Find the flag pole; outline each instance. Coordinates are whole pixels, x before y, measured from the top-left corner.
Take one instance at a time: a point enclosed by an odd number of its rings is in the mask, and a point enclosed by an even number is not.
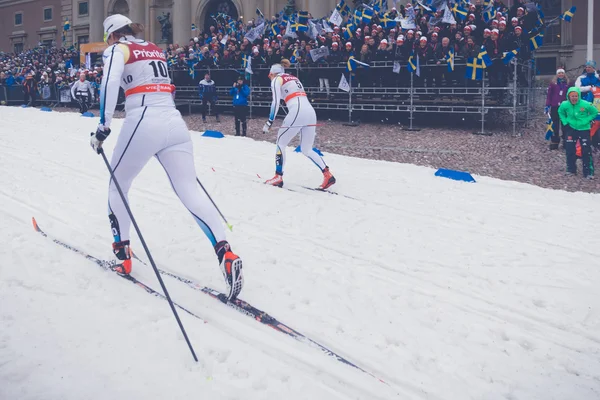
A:
[[[587,33],[587,60],[593,60],[593,37],[594,15],[594,0],[588,0],[588,10]]]

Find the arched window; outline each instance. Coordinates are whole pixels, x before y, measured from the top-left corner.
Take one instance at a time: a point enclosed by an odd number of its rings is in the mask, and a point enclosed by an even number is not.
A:
[[[113,5],[111,12],[111,14],[121,14],[127,16],[129,15],[129,6],[126,0],[116,0]]]

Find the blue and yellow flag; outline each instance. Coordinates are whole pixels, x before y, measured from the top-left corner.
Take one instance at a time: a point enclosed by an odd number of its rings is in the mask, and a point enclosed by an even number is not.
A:
[[[298,11],[297,16],[297,22],[302,25],[307,25],[308,23],[308,11]]]
[[[408,59],[407,67],[408,71],[412,73],[416,72],[417,68],[414,57],[414,50],[413,50],[410,55]]]
[[[196,31],[197,29],[196,25],[193,23],[191,25],[191,29],[192,31]]]
[[[543,40],[544,34],[541,32],[535,36],[530,38],[530,47],[531,51],[537,50],[537,49],[543,45]]]
[[[371,21],[374,13],[373,9],[368,8],[364,8],[362,11],[361,18],[362,23],[365,24],[370,24]]]
[[[568,10],[563,13],[560,18],[567,22],[571,22],[574,15],[576,11],[576,6],[573,6]]]
[[[346,26],[346,30],[344,32],[343,30],[343,35],[342,35],[346,41],[347,41],[353,38],[356,28],[354,24],[351,24]]]
[[[554,124],[550,116],[547,121],[546,127],[545,140],[550,140],[551,136],[555,135],[554,134],[553,125]]]
[[[387,13],[383,15],[383,16],[380,20],[380,22],[382,25],[384,29],[391,29],[396,28],[397,24],[397,21],[394,19],[389,18],[389,13]]]
[[[70,21],[67,19],[64,23],[63,27],[63,31],[65,31],[65,32],[70,30]]]
[[[489,67],[493,63],[489,55],[485,46],[482,46],[477,58],[481,60],[481,64],[483,68],[485,68]]]
[[[247,68],[248,64],[248,59],[251,57],[246,54],[242,54],[242,58],[241,63],[242,68]]]
[[[369,68],[370,66],[369,64],[356,60],[354,56],[350,56],[347,62],[347,71],[352,71],[358,67],[363,66],[361,67]]]
[[[456,19],[465,20],[468,14],[468,11],[457,3],[456,2],[452,8],[452,11]]]
[[[291,57],[290,58],[290,62],[293,64],[295,64],[299,55],[298,54],[298,50],[296,49],[294,49]]]
[[[189,76],[193,79],[195,79],[195,70],[194,68],[197,63],[195,60],[188,60],[188,72]]]
[[[502,60],[505,65],[508,65],[513,58],[517,55],[520,49],[521,48],[518,48],[511,51],[504,53],[503,56]]]
[[[345,0],[341,0],[339,4],[336,6],[336,10],[339,12],[342,17],[345,17],[350,14],[351,10],[349,6],[345,3]]]
[[[270,26],[270,30],[271,36],[276,36],[280,34],[281,33],[281,29],[277,21],[273,21]]]
[[[447,64],[448,72],[453,72],[454,70],[454,64],[455,52],[454,47],[450,47],[450,48],[447,55],[445,57],[446,62],[447,60]]]
[[[465,78],[472,80],[483,80],[483,71],[484,67],[482,62],[478,57],[468,58],[466,71]]]

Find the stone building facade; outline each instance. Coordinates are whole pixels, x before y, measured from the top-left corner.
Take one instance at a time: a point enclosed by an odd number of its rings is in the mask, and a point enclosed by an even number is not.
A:
[[[272,16],[286,5],[289,0],[17,0],[0,0],[0,50],[11,51],[32,47],[40,43],[70,46],[74,43],[98,42],[103,40],[102,22],[107,15],[118,13],[126,14],[135,22],[143,23],[146,28],[145,39],[159,43],[162,37],[161,26],[157,18],[168,14],[172,28],[171,42],[185,44],[194,34],[191,30],[192,23],[200,29],[211,22],[210,15],[219,12],[224,12],[235,17],[241,16],[247,21],[256,17],[255,9],[259,7],[266,16]],[[585,63],[587,32],[587,0],[539,0],[548,20],[573,6],[577,6],[577,12],[572,23],[562,23],[549,29],[545,37],[545,44],[536,54],[538,73],[549,74],[559,66],[575,67]],[[335,6],[338,0],[295,0],[297,9],[308,10],[315,17],[326,16]],[[600,64],[600,26],[594,32],[594,56]],[[600,21],[600,2],[596,1],[593,20]],[[71,23],[63,44],[63,25],[66,20]],[[514,0],[505,0],[505,4],[511,5]]]

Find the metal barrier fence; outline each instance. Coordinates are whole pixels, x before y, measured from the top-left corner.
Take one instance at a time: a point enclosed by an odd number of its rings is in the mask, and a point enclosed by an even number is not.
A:
[[[394,62],[373,62],[368,69],[357,69],[351,73],[347,73],[345,64],[304,66],[297,64],[288,69],[302,81],[312,105],[318,112],[348,120],[348,124],[353,125],[364,116],[373,113],[401,113],[408,116],[409,124],[408,129],[414,129],[414,121],[417,114],[460,114],[468,118],[478,116],[482,129],[477,134],[486,134],[485,127],[489,114],[504,116],[502,120],[511,123],[515,135],[519,125],[528,122],[532,94],[533,70],[529,62],[495,66],[494,86],[487,77],[479,81],[465,79],[467,65],[457,59],[454,70],[450,73],[445,63],[420,66],[420,76],[411,73],[404,67],[394,73]],[[186,105],[191,113],[192,106],[201,106],[197,84],[208,70],[217,86],[217,106],[223,109],[230,107],[232,99],[229,93],[231,86],[244,71],[231,68],[210,68],[195,71],[196,77],[192,79],[188,70],[171,69],[170,73],[174,83],[177,87],[176,98],[178,105]],[[250,116],[258,110],[270,108],[272,98],[268,74],[269,68],[265,66],[253,66],[253,74],[250,79],[251,95],[249,99]],[[346,92],[337,87],[343,73],[350,84],[350,90]],[[320,79],[328,79],[329,89],[321,86]]]
[[[486,134],[485,128],[491,114],[498,116],[501,120],[512,124],[513,134],[517,134],[517,127],[529,124],[531,113],[542,109],[538,105],[543,89],[534,87],[533,67],[530,63],[513,63],[496,70],[488,69],[488,76],[480,81],[465,79],[466,64],[457,59],[454,71],[449,72],[446,63],[420,66],[420,77],[403,67],[398,71],[393,62],[373,62],[368,69],[360,68],[348,74],[345,64],[294,65],[288,70],[297,76],[303,83],[309,99],[317,112],[335,118],[346,119],[350,125],[373,113],[383,113],[387,115],[403,115],[408,117],[408,129],[414,129],[414,122],[417,114],[459,114],[469,118],[478,118],[481,128],[478,134]],[[198,82],[204,78],[205,71],[210,71],[211,77],[217,84],[217,107],[223,110],[232,108],[232,98],[229,93],[233,84],[244,71],[231,68],[213,68],[206,70],[196,70],[196,77],[192,78],[187,70],[170,69],[170,75],[176,87],[175,99],[177,107],[186,106],[189,112],[202,103],[198,95]],[[257,113],[265,114],[271,103],[272,96],[268,76],[269,67],[263,66],[254,66],[249,85],[252,91],[249,99],[250,117]],[[37,97],[36,103],[51,106],[75,106],[68,86],[49,85],[49,92]],[[0,101],[9,104],[23,104],[24,94],[22,85],[0,86]],[[337,88],[343,73],[347,77],[350,88],[348,92]],[[321,80],[328,80],[329,88],[320,86]],[[119,106],[125,101],[121,92]],[[91,107],[97,106],[97,102],[92,102]]]

